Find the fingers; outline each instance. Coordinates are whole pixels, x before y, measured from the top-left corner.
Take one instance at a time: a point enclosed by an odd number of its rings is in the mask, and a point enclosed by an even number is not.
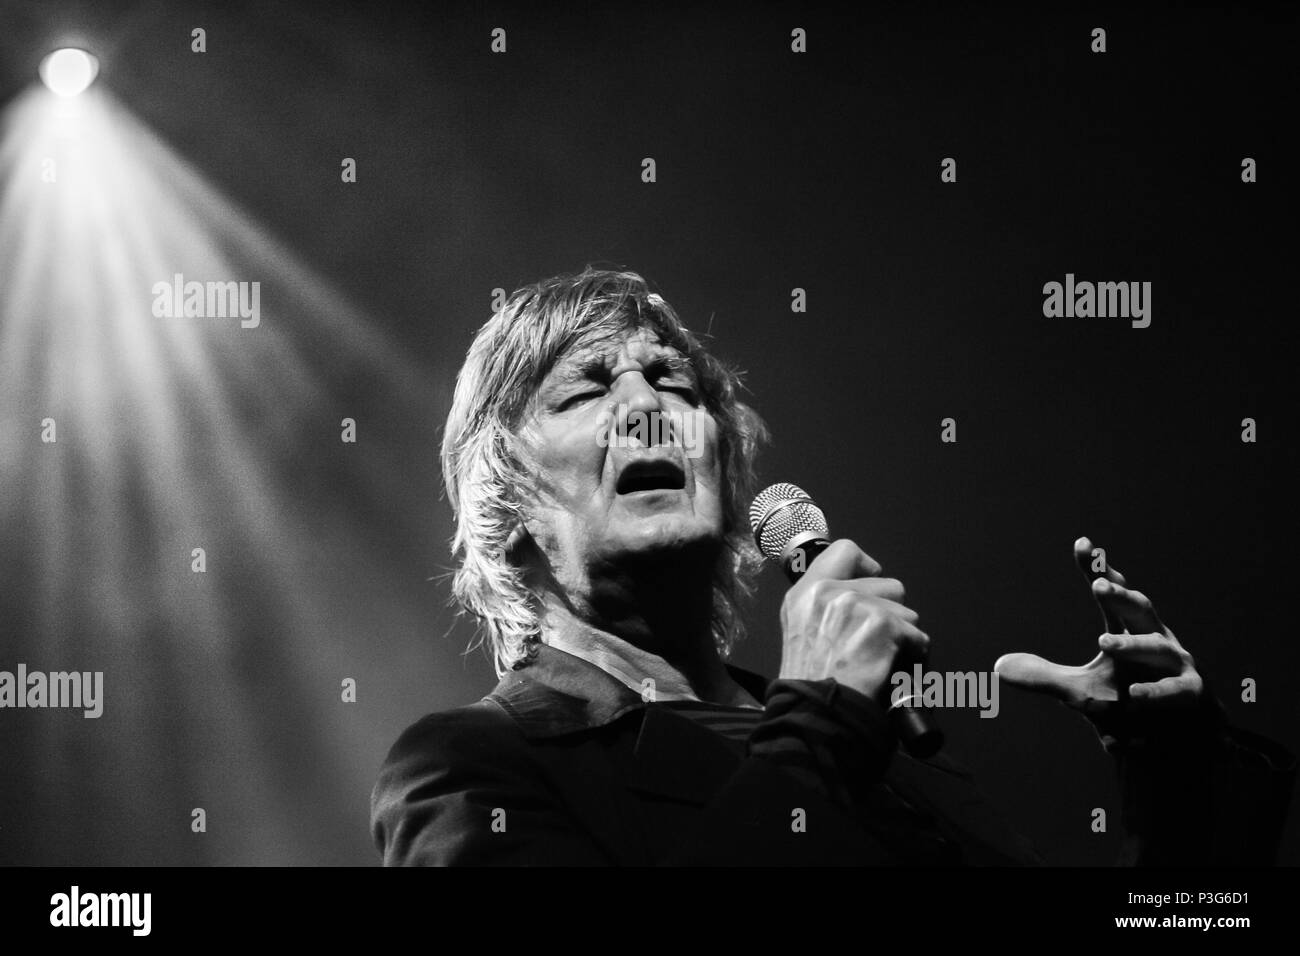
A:
[[[1178,645],[1166,638],[1157,634],[1119,635],[1107,634],[1098,639],[1100,649],[1115,660],[1147,667],[1173,674],[1181,673],[1191,662],[1190,655]]]
[[[1128,688],[1129,698],[1141,702],[1144,706],[1163,707],[1178,707],[1191,706],[1199,697],[1204,686],[1196,671],[1190,673],[1167,677],[1154,682],[1133,684]]]
[[[1085,536],[1074,541],[1074,555],[1076,563],[1087,579],[1093,583],[1093,594],[1097,601],[1103,620],[1103,630],[1108,633],[1122,633],[1124,629],[1122,621],[1109,605],[1099,599],[1095,581],[1103,581],[1123,585],[1125,581],[1123,575],[1109,565],[1102,549],[1094,547],[1090,539]]]
[[[848,589],[869,597],[878,598],[886,601],[902,603],[905,599],[905,590],[901,581],[893,578],[871,577],[837,583],[831,587],[837,589]]]
[[[1157,614],[1151,601],[1142,593],[1099,578],[1093,582],[1092,591],[1104,614],[1113,619],[1133,634],[1164,633],[1165,629]]]
[[[882,566],[849,539],[838,539],[830,544],[826,549],[812,561],[803,577],[802,581],[817,580],[848,580],[879,575],[882,570]]]
[[[1103,577],[1115,583],[1122,585],[1126,583],[1124,576],[1110,565],[1102,549],[1095,547],[1089,538],[1085,536],[1076,540],[1074,544],[1074,554],[1076,562],[1087,579],[1091,582],[1094,578]]]
[[[881,608],[911,625],[915,625],[919,619],[919,614],[899,601],[885,598],[879,598],[878,603]]]
[[[835,589],[823,597],[823,602],[835,630],[851,627],[856,630],[865,627],[884,619],[892,620],[900,633],[907,634],[907,640],[913,643],[920,641],[928,648],[929,638],[916,627],[919,616],[917,612],[897,601],[871,593],[869,586],[877,584],[877,579],[821,585],[824,589]],[[886,586],[894,584],[901,595],[901,585],[889,579],[880,579],[880,583]]]
[[[896,646],[895,665],[904,666],[911,662],[923,662],[927,661],[930,644],[930,637],[912,623],[905,620],[899,620],[896,626]]]

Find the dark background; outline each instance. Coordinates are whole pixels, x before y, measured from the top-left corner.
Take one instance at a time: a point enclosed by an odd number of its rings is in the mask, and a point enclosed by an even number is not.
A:
[[[225,400],[191,416],[192,391],[173,394],[191,461],[190,481],[160,519],[156,485],[121,477],[107,525],[96,457],[78,437],[79,400],[50,388],[8,398],[0,595],[0,669],[105,669],[106,714],[96,722],[60,711],[0,711],[0,863],[377,863],[367,832],[369,789],[389,744],[421,713],[474,701],[493,686],[492,669],[446,606],[450,520],[435,456],[457,369],[493,293],[593,262],[638,270],[740,367],[774,437],[761,475],[800,483],[824,505],[835,533],[853,537],[906,584],[941,670],[989,670],[1000,653],[1026,649],[1073,664],[1091,659],[1100,622],[1070,548],[1087,533],[1157,606],[1241,725],[1297,745],[1292,587],[1294,232],[1295,17],[1276,8],[1035,9],[1006,12],[920,5],[660,7],[656,5],[346,5],[259,3],[0,3],[0,96],[10,103],[31,83],[41,56],[73,34],[101,58],[100,84],[214,188],[295,254],[318,284],[284,280],[215,218],[194,217],[247,266],[227,278],[263,280],[262,329],[205,331]],[[1004,688],[997,720],[967,710],[943,715],[951,753],[1055,863],[1109,864],[1118,850],[1118,787],[1090,726],[1061,706]],[[1139,331],[1122,319],[1043,318],[1041,286],[1070,272],[1080,279],[1153,282],[1153,325]],[[780,574],[768,571],[736,664],[774,675],[779,662]],[[68,419],[53,459],[34,437],[50,407]],[[346,303],[346,333],[317,321],[321,298]],[[290,348],[299,377],[278,377],[269,342]],[[188,548],[207,542],[210,571],[191,575]],[[337,441],[342,416],[359,420],[358,445]],[[1090,831],[1092,807],[1109,808],[1111,833]],[[256,499],[222,461],[259,475]],[[119,570],[81,587],[107,552]],[[1300,863],[1294,818],[1280,859]],[[508,30],[508,54],[488,52],[493,27]],[[807,29],[809,53],[789,52],[792,27]],[[957,158],[959,182],[941,184],[939,162]],[[809,312],[790,313],[791,288],[807,289]],[[340,183],[341,158],[357,158],[358,182]],[[1089,52],[1094,26],[1107,28],[1108,53]],[[64,478],[57,510],[49,507],[51,467]],[[939,442],[942,418],[957,419],[958,443]],[[1258,160],[1259,183],[1240,182],[1244,156]],[[357,703],[339,702],[342,678],[358,680]],[[1258,703],[1239,701],[1242,678],[1258,681]],[[658,183],[639,181],[644,156],[657,159]],[[206,808],[208,832],[190,832],[191,808]],[[1239,441],[1245,416],[1258,420],[1258,443]],[[189,52],[194,26],[207,29],[207,53]],[[148,445],[137,447],[131,468],[149,474]],[[105,593],[123,604],[105,625]],[[14,276],[0,260],[0,297]]]

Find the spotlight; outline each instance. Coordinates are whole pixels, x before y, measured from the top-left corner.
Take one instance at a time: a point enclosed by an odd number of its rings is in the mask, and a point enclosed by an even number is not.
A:
[[[98,70],[98,61],[94,56],[82,50],[74,48],[63,48],[50,53],[42,62],[39,69],[41,78],[47,87],[59,96],[70,97],[79,94],[89,87],[96,77]]]

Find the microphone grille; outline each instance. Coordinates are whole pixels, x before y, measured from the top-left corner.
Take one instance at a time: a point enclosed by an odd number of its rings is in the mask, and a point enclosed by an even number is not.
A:
[[[829,528],[824,513],[802,489],[790,483],[776,483],[763,490],[752,502],[749,516],[756,543],[764,556],[770,560],[779,561],[786,546],[796,535],[806,532],[814,532],[823,538],[829,538]]]

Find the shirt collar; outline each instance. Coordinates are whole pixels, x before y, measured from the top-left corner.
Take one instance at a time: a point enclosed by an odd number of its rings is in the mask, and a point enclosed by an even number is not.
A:
[[[507,674],[486,698],[499,704],[516,722],[528,739],[545,738],[605,726],[627,713],[647,706],[640,694],[595,665],[548,645],[537,644],[533,659],[524,666]],[[760,702],[765,698],[768,681],[757,674],[725,664],[733,680]]]

